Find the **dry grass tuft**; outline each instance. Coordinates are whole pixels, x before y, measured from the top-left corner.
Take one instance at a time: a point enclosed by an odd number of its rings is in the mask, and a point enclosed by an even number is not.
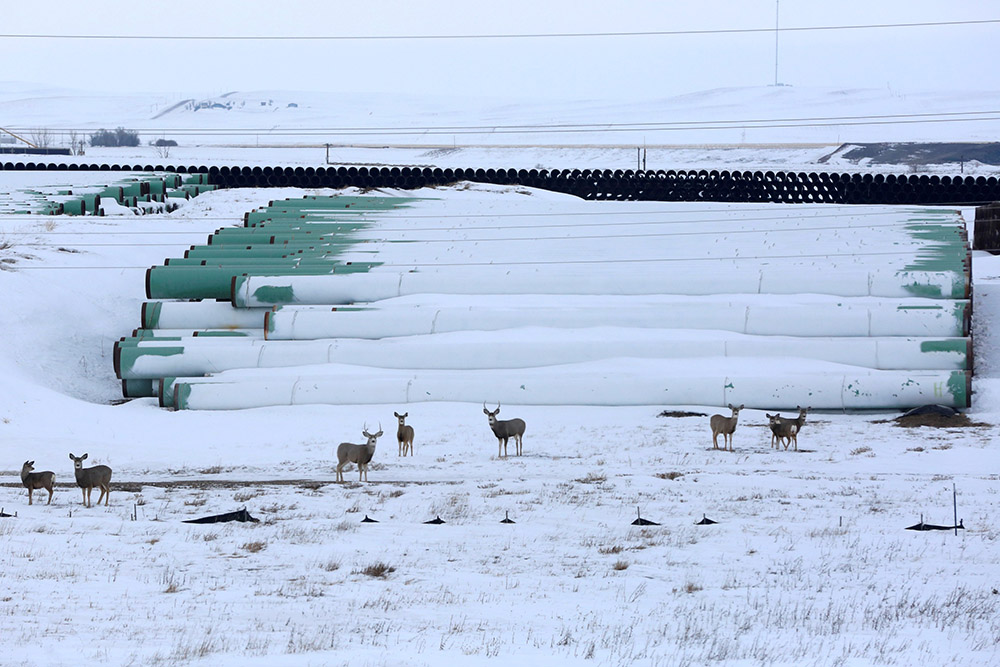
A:
[[[257,553],[261,551],[267,547],[266,543],[261,541],[256,541],[243,544],[241,548],[250,553]]]
[[[375,578],[385,578],[397,569],[383,562],[377,562],[362,569],[353,571],[352,574],[363,574]]]
[[[588,473],[586,477],[576,479],[575,482],[585,484],[594,483],[598,484],[606,482],[607,478],[604,474],[596,473],[590,472],[592,473]]]

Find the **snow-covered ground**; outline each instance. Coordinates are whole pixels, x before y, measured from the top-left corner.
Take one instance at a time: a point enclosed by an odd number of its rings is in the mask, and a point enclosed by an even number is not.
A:
[[[709,417],[719,406],[684,406],[707,416],[663,417],[664,405],[622,407],[504,406],[500,417],[526,420],[523,457],[498,458],[479,396],[468,402],[280,407],[225,412],[165,411],[148,398],[113,405],[120,392],[112,371],[112,343],[138,325],[145,270],[273,199],[306,194],[298,189],[210,192],[165,217],[0,218],[0,324],[6,334],[0,352],[0,430],[5,452],[0,507],[17,518],[0,518],[0,609],[6,619],[4,665],[67,665],[94,661],[117,665],[429,665],[452,664],[738,665],[997,664],[1000,627],[997,424],[1000,420],[1000,259],[973,254],[976,373],[969,428],[899,428],[890,413],[810,413],[796,452],[772,450],[764,410],[743,410],[731,453],[712,450]],[[335,447],[381,425],[383,432],[367,482],[334,483]],[[110,506],[83,508],[67,453],[114,468]],[[28,506],[17,474],[26,459],[56,474],[55,498]],[[394,411],[405,411],[416,432],[414,457],[400,458],[394,450]],[[954,533],[904,531],[917,521],[951,525],[953,483],[965,529]],[[260,523],[186,524],[181,521],[245,507]],[[637,510],[659,526],[632,526]],[[694,525],[705,515],[718,524]]]
[[[977,391],[969,415],[978,427],[900,429],[889,414],[811,414],[795,451],[772,451],[763,411],[741,412],[733,454],[712,450],[707,417],[659,417],[664,407],[508,406],[500,414],[528,422],[523,457],[498,458],[480,402],[396,405],[306,406],[209,413],[163,411],[149,398],[111,406],[118,389],[110,368],[112,340],[138,325],[143,270],[269,200],[303,193],[295,190],[249,190],[204,194],[170,216],[6,219],[8,270],[3,272],[2,430],[8,453],[3,509],[18,516],[0,522],[10,665],[71,664],[83,659],[118,664],[513,664],[525,659],[559,663],[630,664],[990,664],[997,659],[998,624],[996,498],[996,344],[989,331],[999,307],[1000,265],[991,256],[976,254]],[[336,445],[380,424],[384,432],[367,483],[333,484]],[[115,468],[111,506],[84,508],[73,482],[68,452]],[[27,459],[56,473],[58,485],[52,504],[26,504],[17,469]],[[394,410],[406,410],[416,431],[416,456],[401,459],[393,449]],[[952,482],[966,529],[958,534],[904,531],[919,520],[950,525]],[[191,526],[180,521],[245,507],[262,522]],[[633,527],[637,509],[661,526]],[[381,578],[363,572],[382,563],[394,569]],[[704,514],[720,523],[694,526]],[[422,524],[439,515],[445,525]],[[516,525],[498,523],[508,512]],[[710,415],[716,406],[693,406]]]
[[[111,94],[0,82],[0,115],[6,128],[35,143],[64,148],[102,129],[124,128],[138,132],[142,145],[134,148],[86,148],[85,155],[47,159],[86,162],[271,165],[364,164],[486,168],[655,169],[782,169],[798,171],[855,171],[995,175],[1000,168],[972,161],[940,165],[917,159],[913,165],[859,164],[834,153],[842,144],[870,142],[992,142],[1000,132],[1000,118],[992,111],[1000,107],[1000,93],[993,91],[905,94],[885,89],[842,89],[782,86],[723,88],[688,94],[622,101],[583,99],[563,102],[380,94],[373,95],[277,91],[235,91],[220,95]],[[177,147],[159,148],[148,145],[159,138],[177,141]]]

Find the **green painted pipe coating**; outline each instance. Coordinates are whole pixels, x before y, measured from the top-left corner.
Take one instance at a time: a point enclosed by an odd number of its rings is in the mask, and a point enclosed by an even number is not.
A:
[[[212,246],[197,246],[185,251],[185,258],[194,259],[227,258],[226,257],[247,259],[261,257],[289,257],[306,255],[316,257],[333,256],[341,254],[348,244],[343,242],[336,244],[282,245],[272,244],[257,244],[245,246],[232,245]]]
[[[203,266],[155,266],[146,271],[146,296],[151,299],[209,299],[230,300],[232,282],[234,278],[243,275],[273,276],[292,275],[325,275],[337,273],[348,273],[367,272],[375,265],[371,263],[328,263],[321,266],[310,265],[294,267],[255,267],[245,266],[224,268]]]
[[[146,379],[140,379],[138,380],[122,380],[122,393],[124,398],[138,398],[155,397],[156,393],[155,389],[158,384],[158,380]]]

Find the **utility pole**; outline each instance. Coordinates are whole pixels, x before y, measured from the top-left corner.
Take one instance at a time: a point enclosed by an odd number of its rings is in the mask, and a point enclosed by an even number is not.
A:
[[[778,86],[778,51],[779,29],[779,4],[780,0],[776,0],[775,36],[775,54],[774,77],[774,86]]]
[[[33,148],[39,148],[39,147],[27,140],[10,131],[0,127],[0,131],[1,131],[21,141],[29,146]]]

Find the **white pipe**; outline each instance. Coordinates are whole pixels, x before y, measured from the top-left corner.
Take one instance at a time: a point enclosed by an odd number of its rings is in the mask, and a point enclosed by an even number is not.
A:
[[[935,403],[960,408],[967,407],[967,377],[964,371],[876,371],[835,365],[803,364],[813,372],[760,372],[760,360],[747,360],[742,373],[719,373],[712,370],[699,373],[677,371],[683,364],[662,360],[615,359],[559,367],[558,371],[537,368],[497,371],[396,371],[336,365],[320,369],[299,369],[298,374],[243,371],[206,378],[189,378],[176,381],[177,408],[210,410],[308,404],[397,404],[432,401],[498,401],[505,404],[557,405],[653,405],[662,406],[746,404],[747,408],[788,410],[799,404],[818,409],[895,409]]]
[[[328,363],[407,370],[430,369],[481,370],[546,367],[619,357],[643,358],[653,360],[707,358],[760,358],[763,364],[775,359],[811,359],[882,370],[967,370],[966,339],[929,339],[894,337],[871,338],[802,338],[775,336],[748,336],[726,332],[602,327],[569,330],[531,327],[493,332],[465,332],[373,340],[349,339],[302,341],[263,341],[256,339],[207,337],[187,338],[183,342],[148,340],[121,350],[121,379],[140,379],[199,375],[242,368],[274,368]]]
[[[780,268],[742,269],[724,265],[694,273],[677,267],[657,267],[638,264],[634,266],[595,266],[587,268],[561,266],[509,267],[494,266],[400,273],[374,271],[363,273],[314,276],[237,276],[233,282],[232,303],[239,308],[269,306],[277,304],[323,304],[336,305],[375,301],[412,294],[519,294],[584,295],[588,294],[639,295],[668,294],[686,295],[733,294],[826,294],[844,296],[915,297],[959,299],[967,297],[967,276],[949,271],[903,271],[856,269],[827,270],[818,268],[811,271]]]
[[[486,298],[479,300],[483,305],[444,307],[410,305],[406,307],[381,307],[379,303],[365,309],[348,310],[314,307],[280,307],[265,314],[265,335],[268,340],[307,340],[325,338],[379,338],[472,330],[489,331],[527,326],[574,328],[613,325],[624,327],[710,329],[761,335],[818,336],[903,336],[960,337],[964,335],[967,301],[889,300],[853,302],[849,299],[828,300],[822,303],[793,301],[768,304],[746,300],[691,299],[644,304],[630,303],[615,306],[613,301],[595,299],[592,306],[557,306],[526,305],[491,306]]]

